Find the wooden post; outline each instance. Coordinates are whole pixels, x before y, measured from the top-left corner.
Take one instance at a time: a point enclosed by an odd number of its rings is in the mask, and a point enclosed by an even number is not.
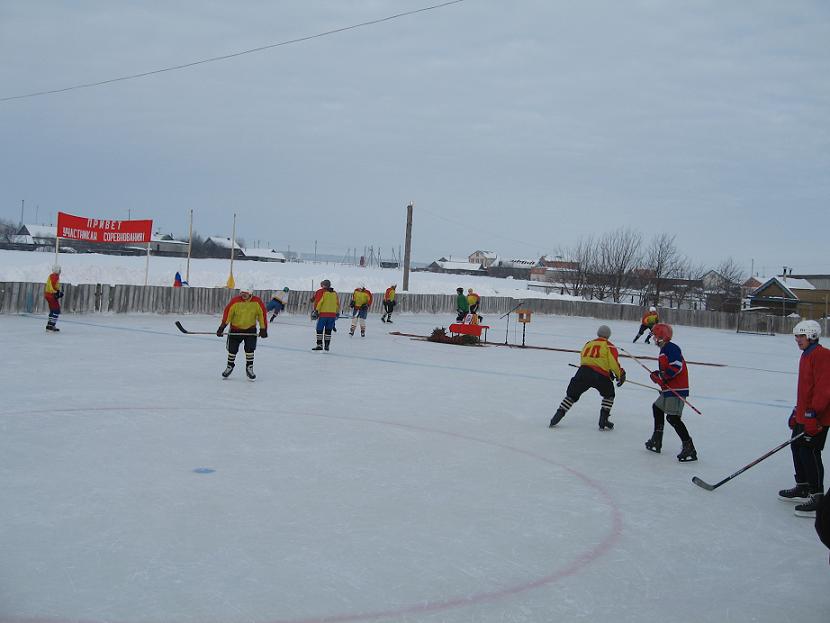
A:
[[[188,252],[187,259],[186,274],[185,281],[189,282],[190,279],[189,274],[192,246],[193,222],[193,209],[190,210],[189,229],[189,235]]]
[[[228,280],[227,284],[228,288],[233,288],[235,285],[233,275],[234,248],[235,246],[235,231],[236,215],[234,212],[233,217],[233,221],[231,243],[230,266],[230,271]]]
[[[405,246],[403,266],[403,291],[407,292],[409,288],[409,278],[411,251],[411,239],[413,215],[414,202],[410,202],[407,207],[407,216],[405,242]]]
[[[150,254],[151,244],[148,240],[147,245],[147,250],[145,270],[145,275],[144,286],[146,287],[148,284],[148,278],[149,268]]]

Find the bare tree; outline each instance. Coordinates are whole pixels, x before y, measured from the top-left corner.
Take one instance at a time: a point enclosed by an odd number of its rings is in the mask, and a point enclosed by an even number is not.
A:
[[[620,302],[623,293],[631,284],[633,280],[633,270],[641,262],[641,249],[642,237],[640,233],[627,228],[620,228],[603,235],[598,244],[599,256],[599,263],[602,273],[601,278],[607,288],[609,294],[615,303]]]
[[[745,278],[745,274],[743,268],[735,262],[733,258],[729,257],[721,262],[715,270],[709,273],[706,282],[706,291],[707,309],[715,311],[727,311],[734,312],[740,310],[740,299],[741,285]]]
[[[577,244],[571,247],[560,249],[559,253],[564,260],[573,264],[573,268],[562,272],[562,283],[567,293],[576,296],[586,296],[590,297],[594,294],[590,280],[595,271],[595,266],[597,243],[593,237],[581,238]]]
[[[11,242],[12,238],[17,232],[17,226],[10,221],[4,219],[0,219],[0,241],[5,242]]]
[[[649,272],[649,277],[646,294],[652,298],[655,303],[659,302],[663,294],[671,287],[673,280],[675,280],[682,265],[683,257],[677,248],[675,241],[676,235],[663,233],[654,236],[645,252],[645,266]]]
[[[674,298],[677,307],[681,307],[685,303],[690,303],[695,300],[703,301],[703,286],[702,279],[707,270],[705,266],[701,264],[692,264],[691,260],[687,257],[682,257],[678,264],[677,278],[672,289]]]

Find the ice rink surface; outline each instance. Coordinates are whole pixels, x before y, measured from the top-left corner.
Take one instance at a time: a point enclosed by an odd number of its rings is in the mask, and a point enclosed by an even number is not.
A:
[[[809,520],[793,516],[793,505],[777,500],[777,490],[794,484],[788,448],[711,493],[690,484],[693,474],[715,483],[788,438],[799,353],[791,336],[758,336],[676,326],[675,337],[688,361],[723,365],[690,365],[692,401],[705,415],[683,414],[701,460],[681,465],[675,458],[681,443],[668,426],[662,455],[647,453],[642,444],[651,435],[653,390],[627,384],[618,390],[611,432],[597,430],[600,396],[587,392],[555,430],[547,427],[579,359],[576,353],[491,346],[462,348],[389,335],[390,330],[425,335],[452,318],[397,314],[391,326],[370,315],[367,338],[348,337],[348,320],[340,320],[330,353],[312,352],[314,328],[304,316],[280,316],[256,351],[256,382],[246,381],[241,364],[227,381],[220,378],[225,359],[223,339],[179,334],[172,317],[148,315],[64,316],[57,335],[45,334],[43,316],[1,316],[3,407],[0,417],[0,618],[3,623],[126,623],[520,622],[827,623],[830,619],[830,564]],[[534,316],[526,337],[529,345],[578,350],[601,323],[594,319]],[[655,346],[630,343],[638,325],[612,322],[612,340],[639,357],[656,357]],[[217,317],[178,317],[191,330],[216,330]],[[647,373],[633,360],[621,358],[630,380],[648,383]],[[489,317],[491,342],[505,340],[505,323]]]

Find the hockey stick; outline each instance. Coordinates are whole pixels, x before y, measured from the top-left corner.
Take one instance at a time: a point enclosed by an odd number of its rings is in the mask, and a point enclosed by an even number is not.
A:
[[[668,390],[694,411],[702,416],[704,414],[677,392],[663,383],[661,383],[662,391]],[[652,371],[646,366],[636,357],[620,346],[617,346],[618,349],[636,362],[651,375]]]
[[[648,385],[634,381],[626,380],[624,384],[631,384],[656,391],[659,393],[660,391],[659,389],[651,385]],[[580,366],[570,363],[568,365],[575,368],[579,368]]]
[[[175,325],[182,333],[190,335],[216,335],[216,331],[190,331],[184,328],[180,322],[176,320]],[[246,336],[257,335],[251,333],[227,333],[222,336]]]
[[[705,482],[696,476],[691,479],[693,483],[708,491],[712,491],[729,481],[750,468],[764,460],[785,447],[791,444],[798,439],[804,436],[803,432],[796,435],[740,469],[726,478],[713,485]]]

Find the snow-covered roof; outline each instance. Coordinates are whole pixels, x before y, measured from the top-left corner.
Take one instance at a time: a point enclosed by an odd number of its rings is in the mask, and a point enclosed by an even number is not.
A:
[[[803,290],[814,290],[815,287],[812,283],[805,279],[800,279],[789,277],[776,277],[777,280],[790,290],[796,289]]]
[[[176,240],[168,234],[154,234],[151,238],[151,242],[160,242],[171,245],[180,245],[187,246],[189,242]]]
[[[254,258],[253,257],[270,259],[280,261],[286,261],[285,255],[272,249],[252,248],[241,249],[245,257]]]
[[[206,238],[205,243],[209,242],[217,246],[224,248],[231,249],[231,237],[216,237],[213,236]],[[241,248],[237,240],[235,246],[236,250]]]
[[[477,263],[454,261],[437,260],[435,263],[441,268],[445,270],[474,271],[482,271],[481,265]]]
[[[476,250],[469,256],[471,257],[476,255],[481,256],[487,259],[495,259],[499,256],[496,252],[483,250]]]
[[[798,297],[794,292],[794,290],[814,290],[815,288],[810,282],[805,279],[786,278],[776,276],[768,279],[760,286],[753,291],[753,295],[761,291],[773,283],[775,283],[780,287],[792,298],[798,299]]]
[[[52,225],[25,224],[18,233],[22,233],[24,228],[33,238],[56,238],[57,226]]]
[[[528,268],[536,266],[537,262],[536,260],[524,259],[507,259],[499,261],[498,264],[501,267],[516,268]]]

